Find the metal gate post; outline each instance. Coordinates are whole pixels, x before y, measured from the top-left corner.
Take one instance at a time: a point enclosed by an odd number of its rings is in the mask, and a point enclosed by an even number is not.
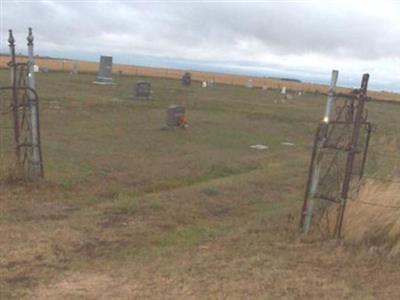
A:
[[[311,224],[314,206],[314,196],[316,193],[318,188],[320,177],[320,164],[322,157],[322,153],[317,150],[322,148],[325,142],[327,132],[327,128],[331,115],[334,103],[335,98],[335,94],[338,77],[338,70],[333,70],[332,72],[325,113],[323,120],[323,122],[319,127],[316,134],[314,142],[314,146],[311,160],[305,197],[303,207],[301,219],[301,226],[303,230],[304,234],[308,234],[309,229]]]
[[[336,237],[338,240],[341,236],[341,233],[346,205],[347,204],[348,196],[352,175],[355,156],[358,150],[359,137],[361,124],[363,115],[369,77],[369,74],[363,74],[362,81],[357,103],[356,115],[354,117],[354,122],[350,148],[347,158],[345,172],[345,176],[343,182],[341,194],[341,200],[335,231]]]
[[[334,70],[332,71],[330,87],[328,93],[328,97],[326,107],[325,115],[323,120],[325,123],[329,123],[329,121],[331,118],[332,111],[334,103],[335,97],[336,88],[338,77],[338,73],[340,73],[336,70]]]
[[[43,170],[42,163],[40,142],[39,131],[38,106],[37,101],[34,101],[35,97],[31,90],[28,90],[29,102],[29,108],[31,112],[31,126],[32,148],[32,160],[31,164],[32,176],[35,177],[43,176]],[[35,90],[34,55],[34,47],[33,43],[34,39],[32,32],[32,28],[29,28],[29,33],[27,37],[28,44],[28,87]]]
[[[12,30],[9,30],[9,38],[8,38],[10,54],[11,58],[9,66],[10,68],[11,81],[12,93],[12,103],[14,123],[14,132],[15,152],[18,165],[20,162],[20,152],[19,141],[20,137],[19,126],[19,117],[18,113],[19,105],[18,101],[17,80],[17,65],[15,53],[15,40],[13,35]]]

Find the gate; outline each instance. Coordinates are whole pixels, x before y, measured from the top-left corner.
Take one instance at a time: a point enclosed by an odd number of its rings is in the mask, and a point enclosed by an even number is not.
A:
[[[330,91],[328,97],[327,112],[323,121],[318,127],[315,135],[303,205],[300,225],[306,234],[309,230],[312,223],[321,226],[329,233],[333,232],[336,237],[340,239],[344,214],[349,194],[357,183],[362,179],[366,160],[371,130],[371,125],[367,120],[367,114],[365,108],[366,97],[369,74],[364,74],[362,79],[361,88],[350,96],[344,95],[342,106],[338,106],[332,121],[330,116],[336,94],[334,92],[338,73],[334,70]],[[336,205],[336,210],[332,209],[332,205]]]
[[[29,28],[28,43],[29,57],[27,62],[17,62],[15,51],[15,42],[11,29],[8,38],[11,59],[8,65],[10,69],[11,85],[6,87],[0,87],[0,165],[3,177],[14,175],[26,177],[43,177],[43,169],[42,154],[40,140],[40,127],[38,106],[39,102],[38,96],[35,90],[33,53],[33,39],[32,30]]]

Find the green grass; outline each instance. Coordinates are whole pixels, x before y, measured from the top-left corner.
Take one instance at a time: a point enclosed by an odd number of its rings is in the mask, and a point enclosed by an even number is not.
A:
[[[158,242],[157,247],[160,248],[171,248],[182,247],[183,249],[197,245],[216,237],[227,232],[227,228],[219,228],[215,226],[210,226],[204,225],[202,226],[198,225],[193,226],[187,226],[182,228],[178,228],[171,232]]]
[[[137,204],[138,199],[131,195],[122,194],[118,194],[116,198],[112,200],[111,207],[112,211],[116,213],[122,214],[126,214],[131,215],[135,214],[139,211],[138,202]]]

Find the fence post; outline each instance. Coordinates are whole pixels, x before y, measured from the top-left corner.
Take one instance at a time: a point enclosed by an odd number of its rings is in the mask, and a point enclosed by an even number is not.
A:
[[[318,149],[322,148],[326,136],[327,126],[328,125],[334,103],[336,86],[338,78],[338,71],[333,69],[331,77],[331,81],[327,101],[324,119],[323,118],[324,123],[319,126],[317,133],[315,137],[312,156],[310,164],[309,174],[308,179],[302,212],[301,221],[301,226],[303,230],[304,234],[308,234],[310,226],[312,221],[312,217],[314,208],[314,196],[316,193],[318,188],[320,177],[320,171],[321,167],[320,163],[322,158],[322,153]],[[323,136],[321,140],[321,135]]]
[[[362,78],[360,92],[358,96],[357,106],[357,110],[355,115],[352,133],[351,139],[351,143],[349,151],[346,162],[345,172],[345,176],[343,182],[341,194],[341,202],[338,215],[335,231],[337,240],[341,237],[341,233],[346,205],[347,203],[350,186],[351,179],[353,174],[353,166],[356,153],[357,155],[358,148],[360,129],[361,124],[363,116],[364,108],[365,103],[369,77],[369,74],[364,74]]]
[[[40,150],[39,133],[39,127],[37,99],[34,102],[35,97],[32,92],[33,91],[28,91],[29,101],[29,106],[31,114],[31,126],[32,148],[32,173],[33,177],[38,177],[43,175],[41,156]],[[33,44],[34,38],[32,32],[32,28],[29,28],[29,33],[27,37],[28,44],[28,86],[34,90],[36,86],[35,82],[34,63],[34,55]]]
[[[14,133],[15,149],[17,161],[18,165],[20,162],[20,151],[19,138],[20,134],[19,129],[20,128],[19,124],[18,107],[19,103],[18,102],[17,79],[17,69],[15,51],[15,40],[11,28],[9,31],[9,40],[8,38],[10,53],[10,73],[11,77],[12,95],[12,103],[14,123]]]
[[[328,93],[328,97],[326,107],[325,115],[323,121],[326,123],[328,123],[330,119],[332,112],[335,96],[336,88],[338,77],[338,71],[333,69],[331,77],[331,81]]]

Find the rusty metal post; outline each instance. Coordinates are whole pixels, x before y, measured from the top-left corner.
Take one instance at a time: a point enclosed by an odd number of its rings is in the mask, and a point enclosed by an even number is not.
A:
[[[356,113],[354,117],[354,122],[353,127],[350,147],[346,162],[345,172],[345,176],[343,182],[341,194],[341,201],[338,214],[335,231],[336,238],[338,239],[341,237],[341,233],[343,222],[346,205],[347,203],[349,190],[352,177],[353,167],[355,156],[358,150],[358,146],[359,140],[360,130],[364,109],[369,78],[369,74],[364,74],[362,78],[361,86],[359,96],[358,94]]]
[[[19,109],[18,97],[17,82],[17,65],[15,51],[15,41],[11,28],[9,31],[9,36],[8,40],[10,53],[10,64],[9,62],[11,79],[12,93],[12,103],[14,123],[14,134],[15,150],[17,162],[19,165],[20,161],[21,154],[19,144],[20,134],[18,109]]]
[[[359,180],[363,179],[365,166],[366,163],[369,146],[371,133],[372,133],[372,126],[370,123],[366,123],[367,129],[367,136],[364,149],[361,165],[361,167],[359,175]]]
[[[29,102],[29,108],[31,112],[31,127],[32,149],[32,159],[31,164],[32,176],[35,177],[43,176],[43,171],[41,157],[41,150],[39,136],[39,121],[38,119],[39,115],[38,108],[38,104],[32,92],[28,90]],[[29,33],[27,37],[28,44],[28,87],[35,90],[36,83],[35,85],[34,61],[34,47],[33,43],[34,39],[32,32],[32,28],[29,28]]]

